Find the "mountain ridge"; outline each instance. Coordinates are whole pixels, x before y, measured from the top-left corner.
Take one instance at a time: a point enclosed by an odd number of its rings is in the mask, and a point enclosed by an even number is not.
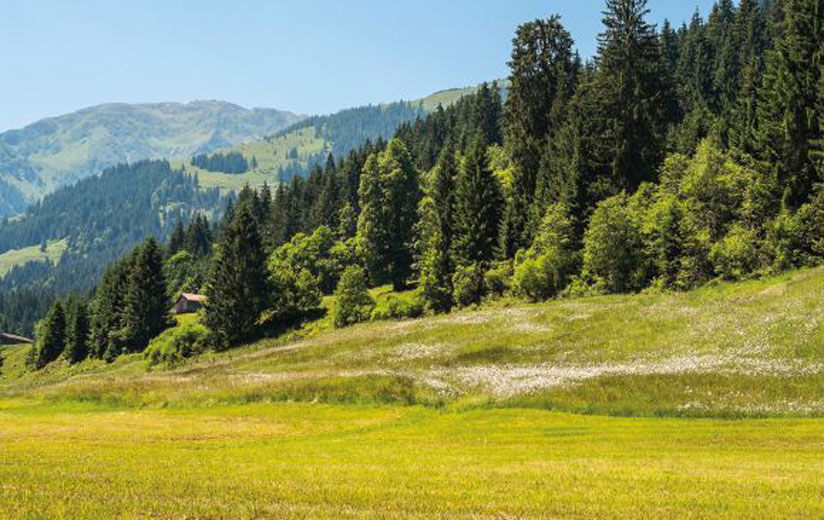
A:
[[[217,100],[195,100],[190,102],[126,103],[115,102],[91,106],[66,114],[45,118],[21,128],[0,133],[0,216],[18,213],[56,188],[75,182],[116,164],[141,160],[189,156],[261,138],[294,124],[307,116],[281,110],[256,107],[252,108]]]

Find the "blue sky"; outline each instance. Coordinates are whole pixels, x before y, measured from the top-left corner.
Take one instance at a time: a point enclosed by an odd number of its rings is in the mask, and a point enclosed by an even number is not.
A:
[[[156,0],[4,0],[0,21],[0,131],[103,102],[189,101],[196,99],[220,99],[244,105],[279,108],[301,113],[326,113],[367,103],[416,98],[440,89],[474,84],[506,75],[510,41],[518,23],[559,12],[584,57],[594,53],[604,0],[411,0],[403,2],[372,0],[275,0],[266,1]],[[650,0],[651,20],[659,24],[665,17],[680,24],[698,8],[706,15],[712,0]]]

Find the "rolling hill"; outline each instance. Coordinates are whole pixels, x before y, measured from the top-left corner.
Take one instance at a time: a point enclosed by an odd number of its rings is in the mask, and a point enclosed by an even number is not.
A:
[[[0,215],[19,213],[29,204],[60,187],[71,184],[116,164],[147,159],[187,157],[197,153],[207,152],[270,135],[302,119],[298,114],[271,109],[248,109],[222,101],[196,101],[185,104],[177,103],[135,104],[118,103],[99,105],[61,116],[42,120],[18,130],[12,130],[0,134]]]
[[[341,158],[368,140],[391,138],[399,126],[423,116],[441,106],[446,107],[453,104],[462,97],[477,91],[477,86],[442,90],[416,100],[371,105],[342,110],[333,114],[309,117],[267,137],[242,143],[222,149],[224,153],[239,152],[248,160],[254,158],[258,166],[246,173],[229,175],[218,172],[211,172],[195,167],[189,160],[176,161],[175,165],[183,165],[189,171],[196,172],[203,187],[216,187],[226,191],[238,189],[244,185],[259,186],[266,182],[272,184],[282,180],[288,180],[297,175],[305,175],[314,164],[323,164],[330,152],[337,158]]]
[[[5,517],[110,518],[114,517],[353,518],[820,518],[824,355],[820,303],[824,289],[824,271],[820,267],[765,280],[709,286],[689,293],[609,296],[534,304],[500,301],[449,315],[415,320],[374,322],[334,331],[325,317],[300,333],[201,358],[174,369],[148,371],[137,354],[113,362],[89,361],[70,367],[59,362],[35,373],[23,369],[27,347],[0,347],[4,359],[0,374],[0,507]]]

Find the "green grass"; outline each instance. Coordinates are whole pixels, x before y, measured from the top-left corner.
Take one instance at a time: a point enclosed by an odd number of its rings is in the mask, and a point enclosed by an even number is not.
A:
[[[124,410],[89,404],[46,405],[22,400],[0,401],[0,513],[3,518],[464,518],[820,518],[824,485],[822,422],[813,420],[738,420],[630,419],[571,415],[533,410],[485,410],[446,412],[417,407],[388,407],[305,404],[271,404],[171,410]]]
[[[174,370],[147,370],[138,355],[124,357],[110,365],[94,360],[71,366],[58,362],[35,374],[23,369],[27,346],[5,348],[0,378],[0,517],[5,518],[456,518],[820,518],[824,512],[824,324],[820,310],[824,295],[824,268],[791,273],[772,279],[711,286],[689,293],[599,297],[531,305],[505,300],[444,316],[370,323],[335,331],[327,314],[302,330],[223,353],[206,355]],[[385,286],[371,291],[383,306],[391,293]],[[323,300],[332,309],[334,296]]]
[[[824,417],[824,324],[819,306],[824,299],[824,269],[797,272],[768,280],[719,285],[684,294],[656,294],[598,297],[531,305],[504,300],[449,315],[413,320],[373,322],[335,331],[331,324],[334,297],[324,299],[330,312],[303,330],[219,354],[209,354],[175,370],[146,372],[140,356],[123,357],[113,365],[93,361],[70,367],[58,362],[35,374],[21,369],[25,348],[10,349],[0,376],[0,394],[15,395],[32,392],[47,399],[78,399],[144,407],[190,406],[205,402],[230,404],[272,400],[421,404],[437,407],[526,407],[568,412],[630,416],[717,417]],[[390,295],[386,287],[372,291],[381,306]]]
[[[45,252],[41,250],[40,245],[36,245],[24,248],[8,250],[0,255],[0,278],[4,277],[14,266],[22,266],[30,262],[44,262],[49,259],[52,263],[57,263],[68,246],[67,239],[56,241],[49,241]]]

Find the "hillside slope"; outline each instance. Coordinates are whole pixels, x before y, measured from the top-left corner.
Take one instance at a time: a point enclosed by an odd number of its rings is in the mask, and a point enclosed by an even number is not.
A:
[[[683,294],[617,296],[558,301],[535,305],[495,302],[481,309],[416,320],[376,322],[333,331],[327,317],[295,336],[267,341],[221,354],[210,354],[177,370],[147,372],[138,356],[123,358],[112,365],[91,361],[72,367],[57,364],[33,375],[22,370],[25,348],[7,350],[0,380],[0,393],[116,403],[129,406],[178,406],[277,400],[344,402],[387,402],[465,407],[531,407],[566,411],[626,415],[709,416],[824,416],[824,323],[819,307],[824,295],[824,269],[795,272],[772,280],[719,285]]]
[[[392,137],[399,126],[434,111],[439,106],[447,107],[477,90],[477,86],[442,90],[413,101],[402,101],[345,109],[333,114],[309,117],[263,139],[249,141],[225,148],[222,152],[238,152],[249,160],[255,158],[258,167],[246,173],[233,175],[207,171],[196,167],[187,160],[181,161],[187,170],[196,172],[204,186],[221,188],[226,191],[239,188],[248,183],[252,186],[259,186],[266,182],[270,184],[307,174],[314,164],[324,164],[329,153],[339,159],[345,157],[350,151],[363,145],[367,140],[388,139]]]
[[[0,133],[0,215],[20,212],[30,203],[59,187],[67,185],[119,163],[158,158],[188,157],[196,153],[207,152],[272,134],[300,120],[303,116],[272,109],[248,109],[229,103],[217,101],[196,101],[188,103],[127,104],[123,103],[98,105],[69,114],[42,120],[21,129]]]

